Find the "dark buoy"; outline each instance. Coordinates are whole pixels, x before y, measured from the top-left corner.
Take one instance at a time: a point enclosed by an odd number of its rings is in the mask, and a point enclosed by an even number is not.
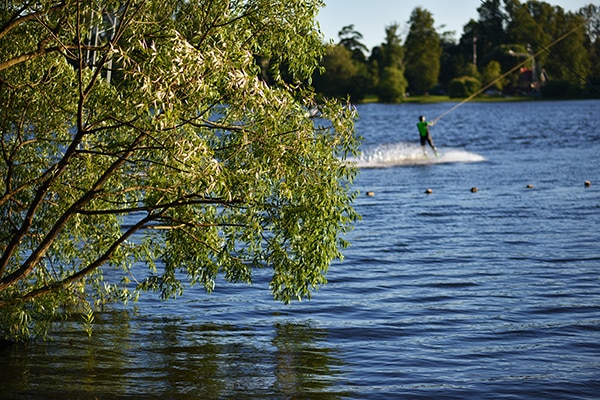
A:
[[[375,195],[376,194],[372,191],[368,191],[367,190],[366,195],[370,197],[374,197]]]
[[[591,185],[591,181],[588,180],[584,182],[584,186],[586,187],[590,187]]]
[[[527,187],[529,189],[533,189],[534,185],[533,187],[533,184],[528,184]]]
[[[473,187],[469,190],[473,193],[474,193],[478,192],[478,188],[477,187]]]
[[[432,189],[429,188],[425,190],[426,195],[427,194],[431,194],[433,192]]]

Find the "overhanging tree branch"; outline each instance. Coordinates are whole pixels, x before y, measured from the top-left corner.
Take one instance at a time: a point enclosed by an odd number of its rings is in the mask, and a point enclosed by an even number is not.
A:
[[[23,295],[15,297],[8,301],[0,301],[0,309],[5,306],[19,302],[24,302],[29,301],[48,293],[67,286],[72,283],[79,280],[88,275],[107,262],[119,247],[136,232],[141,229],[154,219],[158,217],[157,215],[148,215],[131,227],[122,235],[112,243],[105,253],[104,253],[93,262],[80,270],[61,280],[31,291]]]
[[[243,200],[228,200],[216,198],[201,198],[194,200],[187,200],[183,199],[167,203],[163,203],[154,205],[113,209],[95,210],[79,210],[77,214],[86,215],[109,215],[126,214],[138,212],[152,212],[158,210],[165,210],[184,206],[203,205],[210,205],[233,206],[239,204],[243,204]]]
[[[115,160],[97,181],[79,200],[74,203],[60,216],[55,224],[48,232],[40,243],[23,264],[16,270],[0,279],[0,291],[25,278],[30,274],[46,253],[70,219],[80,211],[83,207],[94,199],[108,180],[125,162],[128,157],[126,156]],[[20,241],[27,232],[31,226],[36,212],[50,186],[51,179],[48,179],[46,183],[39,189],[35,200],[30,208],[26,217],[18,233],[14,235],[9,247],[4,252],[0,266],[0,274],[6,266],[10,258],[16,249]],[[137,137],[131,145],[129,152],[129,156],[134,153],[136,147],[146,136],[142,134]],[[62,171],[66,168],[67,162],[70,158],[65,155],[59,164],[63,164],[59,170]],[[56,173],[54,179],[58,178]]]
[[[24,6],[13,15],[7,23],[0,30],[0,40],[2,39],[18,26],[32,20],[37,20],[41,17],[47,14],[52,13],[56,13],[62,11],[66,5],[66,2],[61,2],[49,8],[48,11],[38,11],[30,13],[25,15],[21,15],[27,8],[30,5],[26,2]]]
[[[8,58],[29,55],[3,72],[0,83],[13,108],[2,113],[2,174],[0,201],[0,312],[0,335],[25,339],[31,326],[43,329],[61,313],[71,313],[81,301],[102,305],[114,300],[114,292],[125,298],[142,290],[157,291],[166,299],[182,290],[183,275],[211,291],[220,272],[229,281],[249,281],[253,267],[273,266],[273,297],[285,301],[306,296],[311,287],[322,282],[315,272],[340,254],[332,248],[337,235],[352,218],[351,196],[331,183],[345,179],[335,149],[353,147],[351,116],[340,105],[329,102],[323,106],[323,120],[331,119],[332,128],[324,134],[302,108],[315,102],[314,92],[298,85],[268,85],[261,82],[256,55],[276,53],[294,77],[309,79],[322,51],[314,20],[320,2],[200,2],[125,0],[110,10],[101,2],[55,0],[65,5],[60,13],[43,15],[17,25],[5,22],[2,45]],[[110,265],[122,265],[127,275],[130,262],[150,265],[151,274],[132,290],[126,283],[102,285],[102,270]],[[97,32],[99,41],[88,43],[89,30]],[[314,252],[315,235],[326,250]],[[310,202],[314,194],[328,198],[327,202]],[[109,67],[112,75],[109,86],[102,80]],[[17,315],[24,315],[32,324],[23,327]],[[46,9],[58,3],[43,1],[39,6]],[[33,138],[38,140],[17,148],[20,142]],[[335,136],[324,147],[323,135]],[[318,226],[325,215],[328,229]],[[307,168],[315,168],[314,176],[307,177]],[[93,64],[88,62],[90,52],[95,51]]]

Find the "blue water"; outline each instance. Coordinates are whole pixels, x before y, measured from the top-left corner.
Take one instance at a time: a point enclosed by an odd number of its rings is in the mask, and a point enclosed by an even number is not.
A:
[[[257,271],[254,286],[219,284],[212,296],[195,287],[176,301],[161,303],[148,296],[141,299],[139,312],[130,315],[116,310],[98,315],[94,337],[88,338],[73,321],[60,324],[52,335],[54,342],[14,346],[0,351],[0,399],[105,399],[130,398],[193,399],[260,398],[293,399],[597,399],[600,389],[600,101],[563,101],[559,102],[467,103],[443,118],[430,130],[442,156],[422,156],[415,125],[419,114],[434,119],[454,104],[416,105],[360,105],[356,132],[364,137],[364,154],[356,161],[362,169],[354,187],[360,192],[354,205],[363,218],[346,238],[352,242],[344,261],[331,265],[327,283],[310,300],[286,306],[272,300],[268,291],[269,271]]]

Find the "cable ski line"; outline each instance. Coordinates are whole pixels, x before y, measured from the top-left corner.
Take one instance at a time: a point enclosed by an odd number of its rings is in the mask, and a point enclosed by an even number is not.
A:
[[[535,57],[538,56],[544,52],[549,52],[549,48],[553,47],[581,27],[579,25],[568,32],[564,34],[557,39],[546,47],[540,46],[542,49],[528,57],[528,58],[511,69],[487,84],[480,89],[452,107],[431,121],[435,124],[439,120],[456,109],[463,105],[477,96],[492,86],[498,81],[504,78],[516,70],[529,62]]]

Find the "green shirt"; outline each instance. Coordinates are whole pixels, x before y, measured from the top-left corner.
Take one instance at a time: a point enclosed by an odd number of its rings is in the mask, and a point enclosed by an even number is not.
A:
[[[420,135],[424,137],[428,135],[428,126],[431,124],[428,122],[418,122],[417,125]]]

